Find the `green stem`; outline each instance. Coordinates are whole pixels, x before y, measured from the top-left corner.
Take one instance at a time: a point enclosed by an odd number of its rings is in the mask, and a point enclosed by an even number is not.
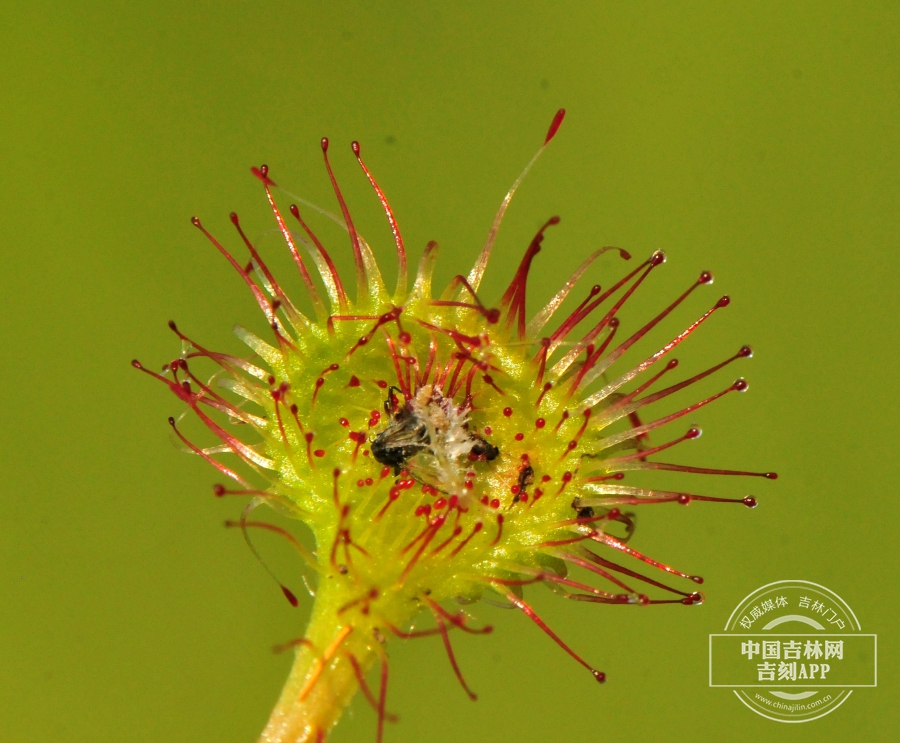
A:
[[[342,624],[334,608],[334,603],[320,593],[316,600],[304,640],[298,645],[294,663],[280,698],[258,743],[322,743],[360,687],[350,656],[354,656],[363,674],[371,668],[377,657],[376,643],[371,636],[365,636],[349,624]]]

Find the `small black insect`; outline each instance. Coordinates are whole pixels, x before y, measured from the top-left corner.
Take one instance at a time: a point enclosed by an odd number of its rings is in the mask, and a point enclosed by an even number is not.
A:
[[[480,436],[469,431],[466,410],[458,408],[451,399],[444,397],[439,389],[427,384],[401,404],[398,397],[404,393],[398,388],[391,386],[383,407],[390,418],[389,425],[374,438],[371,448],[372,456],[380,463],[392,467],[396,476],[405,468],[417,479],[432,484],[440,490],[459,488],[465,460],[490,461],[499,457],[499,449]],[[409,460],[422,452],[431,455],[423,467],[408,464]]]
[[[623,543],[627,543],[632,537],[636,527],[636,514],[632,512],[623,513],[619,512],[609,520],[623,524],[625,527],[625,534],[620,537],[616,537]],[[597,515],[594,508],[589,506],[574,506],[578,499],[573,500],[573,508],[575,508],[577,518],[582,519],[593,518]],[[604,513],[609,513],[609,509],[604,509]],[[601,519],[604,514],[600,514]]]
[[[499,448],[493,445],[477,434],[470,434],[475,441],[471,449],[471,455],[478,459],[483,459],[487,461],[491,461],[495,459],[499,456]]]
[[[430,439],[427,427],[416,413],[412,405],[408,401],[399,407],[393,391],[401,392],[397,387],[391,387],[384,405],[385,412],[393,418],[386,429],[375,436],[371,446],[372,455],[379,463],[392,467],[394,475],[398,475],[410,458],[429,447]]]
[[[517,503],[526,492],[526,488],[534,482],[534,468],[530,465],[526,465],[520,470],[517,483],[518,489],[512,503]]]

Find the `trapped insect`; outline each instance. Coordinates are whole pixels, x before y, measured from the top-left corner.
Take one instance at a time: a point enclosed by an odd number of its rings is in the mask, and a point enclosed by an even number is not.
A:
[[[470,431],[468,417],[472,402],[466,400],[460,405],[443,395],[438,387],[426,385],[401,404],[395,392],[403,394],[399,388],[391,387],[383,409],[392,418],[387,427],[375,436],[371,448],[372,456],[379,462],[393,468],[394,476],[405,469],[410,475],[444,493],[464,492],[464,476],[470,463],[476,461],[492,461],[499,456],[499,449],[477,434]]]

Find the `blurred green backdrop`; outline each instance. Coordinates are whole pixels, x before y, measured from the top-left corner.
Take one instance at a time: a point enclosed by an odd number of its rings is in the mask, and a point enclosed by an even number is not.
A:
[[[246,288],[187,221],[194,213],[229,240],[228,211],[236,208],[275,265],[289,267],[249,165],[267,162],[281,185],[331,209],[334,202],[320,161],[319,136],[332,137],[335,164],[361,228],[391,266],[390,233],[347,145],[358,138],[415,251],[434,238],[443,244],[442,278],[469,268],[507,186],[537,147],[556,108],[570,111],[562,131],[520,191],[503,226],[487,297],[495,300],[536,227],[553,213],[563,217],[538,260],[533,296],[546,299],[588,252],[601,244],[621,245],[639,256],[664,248],[670,260],[627,316],[643,320],[708,267],[733,301],[682,354],[698,368],[751,342],[757,356],[741,369],[752,389],[696,416],[707,433],[683,458],[693,464],[778,470],[779,482],[693,482],[703,492],[760,496],[757,511],[701,504],[643,512],[634,545],[707,579],[704,607],[594,607],[531,594],[547,620],[610,677],[601,689],[523,617],[486,606],[477,612],[499,626],[492,638],[457,637],[459,661],[481,699],[472,705],[456,684],[438,640],[393,645],[389,708],[402,715],[386,741],[792,740],[889,740],[896,725],[897,571],[893,548],[898,512],[896,422],[900,9],[894,2],[616,3],[188,3],[35,2],[0,7],[0,158],[3,374],[2,417],[4,496],[0,548],[0,740],[254,742],[290,665],[268,648],[299,633],[308,607],[292,611],[235,534],[221,526],[240,506],[211,497],[215,472],[173,447],[165,417],[180,412],[171,396],[127,365],[136,356],[156,367],[179,350],[165,323],[171,318],[209,347],[241,351],[229,328],[236,322],[260,324]],[[881,687],[859,691],[834,714],[804,725],[780,725],[749,712],[726,690],[706,687],[707,633],[719,631],[738,600],[762,584],[790,577],[822,582],[851,603],[865,631],[880,633]],[[374,714],[358,699],[333,740],[374,740]],[[283,573],[295,564],[279,543],[264,548]],[[609,260],[594,273],[604,283],[620,269]],[[344,237],[324,231],[348,266]]]

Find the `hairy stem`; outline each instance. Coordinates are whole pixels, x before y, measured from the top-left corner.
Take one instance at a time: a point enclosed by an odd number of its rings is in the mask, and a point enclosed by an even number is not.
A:
[[[359,683],[351,656],[363,674],[370,669],[379,655],[373,638],[353,629],[353,625],[341,622],[335,611],[334,602],[320,592],[304,639],[297,645],[295,660],[282,694],[258,743],[318,743],[324,741],[359,688]]]

